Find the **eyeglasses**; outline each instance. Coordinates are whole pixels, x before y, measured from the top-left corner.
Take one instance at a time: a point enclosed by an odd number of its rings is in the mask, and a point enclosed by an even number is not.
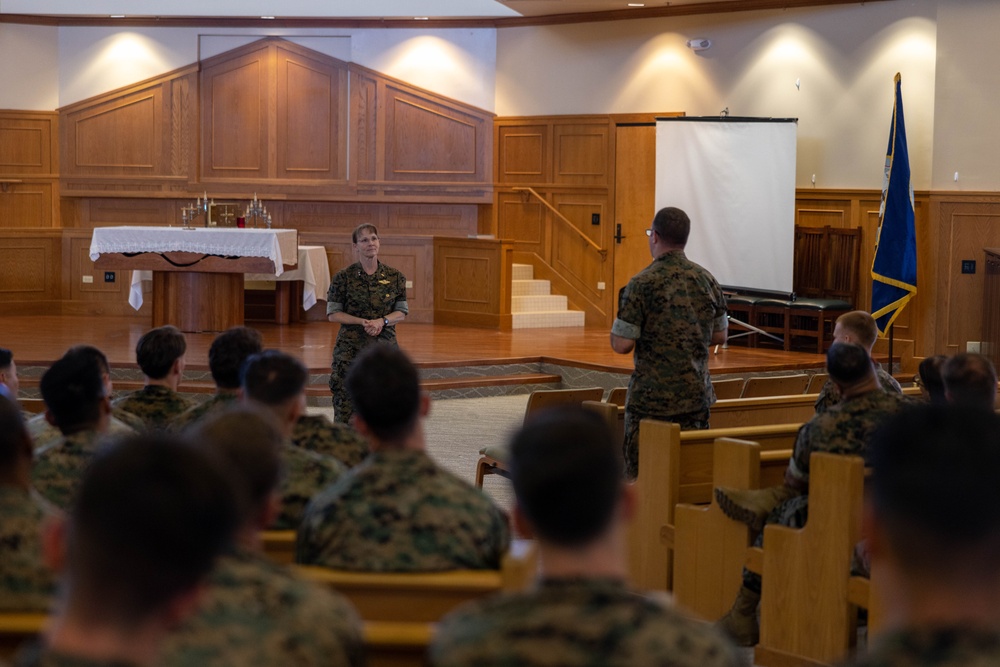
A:
[[[653,233],[654,230],[651,228],[649,228],[645,230],[645,233],[647,237],[651,237]]]

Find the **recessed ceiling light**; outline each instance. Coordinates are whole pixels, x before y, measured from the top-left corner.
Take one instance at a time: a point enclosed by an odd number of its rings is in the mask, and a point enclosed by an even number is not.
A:
[[[116,19],[120,19],[125,18],[125,15],[123,14],[120,14],[116,15],[111,15],[110,18]]]
[[[271,20],[275,19],[275,16],[262,16],[259,18],[266,20]]]
[[[429,17],[424,16],[422,17],[414,17],[414,20],[429,20]]]
[[[627,7],[643,7],[646,5],[643,3],[628,3]]]

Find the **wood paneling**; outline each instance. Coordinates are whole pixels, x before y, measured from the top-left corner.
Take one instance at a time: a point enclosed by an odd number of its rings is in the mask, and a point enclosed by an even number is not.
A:
[[[53,211],[56,185],[54,181],[43,181],[24,179],[18,179],[19,183],[8,183],[0,185],[0,218],[6,228],[41,227],[54,227]]]
[[[1,229],[0,234],[0,307],[3,312],[20,312],[26,314],[41,314],[58,310],[62,275],[61,252],[61,233],[57,230],[15,230]],[[20,303],[28,307],[17,310],[16,306]]]
[[[41,175],[52,175],[58,173],[57,141],[56,143],[58,116],[54,112],[0,111],[0,175],[6,176]]]
[[[434,244],[434,271],[436,278],[434,289],[434,323],[468,326],[477,326],[507,330],[511,329],[511,247],[496,240],[472,239],[449,239],[437,238]]]
[[[497,180],[506,184],[521,183],[538,183],[551,182],[551,127],[547,124],[535,124],[537,125],[496,126],[497,150]]]
[[[586,124],[555,124],[553,128],[554,135],[553,158],[554,182],[563,185],[596,186],[609,186],[612,172],[610,168],[612,157],[610,153],[609,133],[610,127],[608,121],[605,117]]]
[[[273,134],[271,130],[272,117],[271,106],[274,102],[273,69],[273,53],[265,44],[250,52],[224,58],[218,57],[203,67],[200,76],[200,85],[202,100],[201,135],[203,148],[202,161],[202,173],[205,179],[266,179],[274,175],[269,168],[269,142]]]

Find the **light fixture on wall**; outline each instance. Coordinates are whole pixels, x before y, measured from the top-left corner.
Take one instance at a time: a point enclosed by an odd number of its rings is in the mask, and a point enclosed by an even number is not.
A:
[[[713,45],[711,39],[699,38],[687,40],[687,46],[695,51],[700,51],[708,49]]]

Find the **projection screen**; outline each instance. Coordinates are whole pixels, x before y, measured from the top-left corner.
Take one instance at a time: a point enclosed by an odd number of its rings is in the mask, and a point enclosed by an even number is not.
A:
[[[692,222],[686,253],[691,260],[707,268],[725,288],[791,294],[793,277],[796,147],[796,119],[777,119],[706,117],[672,117],[657,119],[656,162],[656,207],[673,206],[686,210]]]

